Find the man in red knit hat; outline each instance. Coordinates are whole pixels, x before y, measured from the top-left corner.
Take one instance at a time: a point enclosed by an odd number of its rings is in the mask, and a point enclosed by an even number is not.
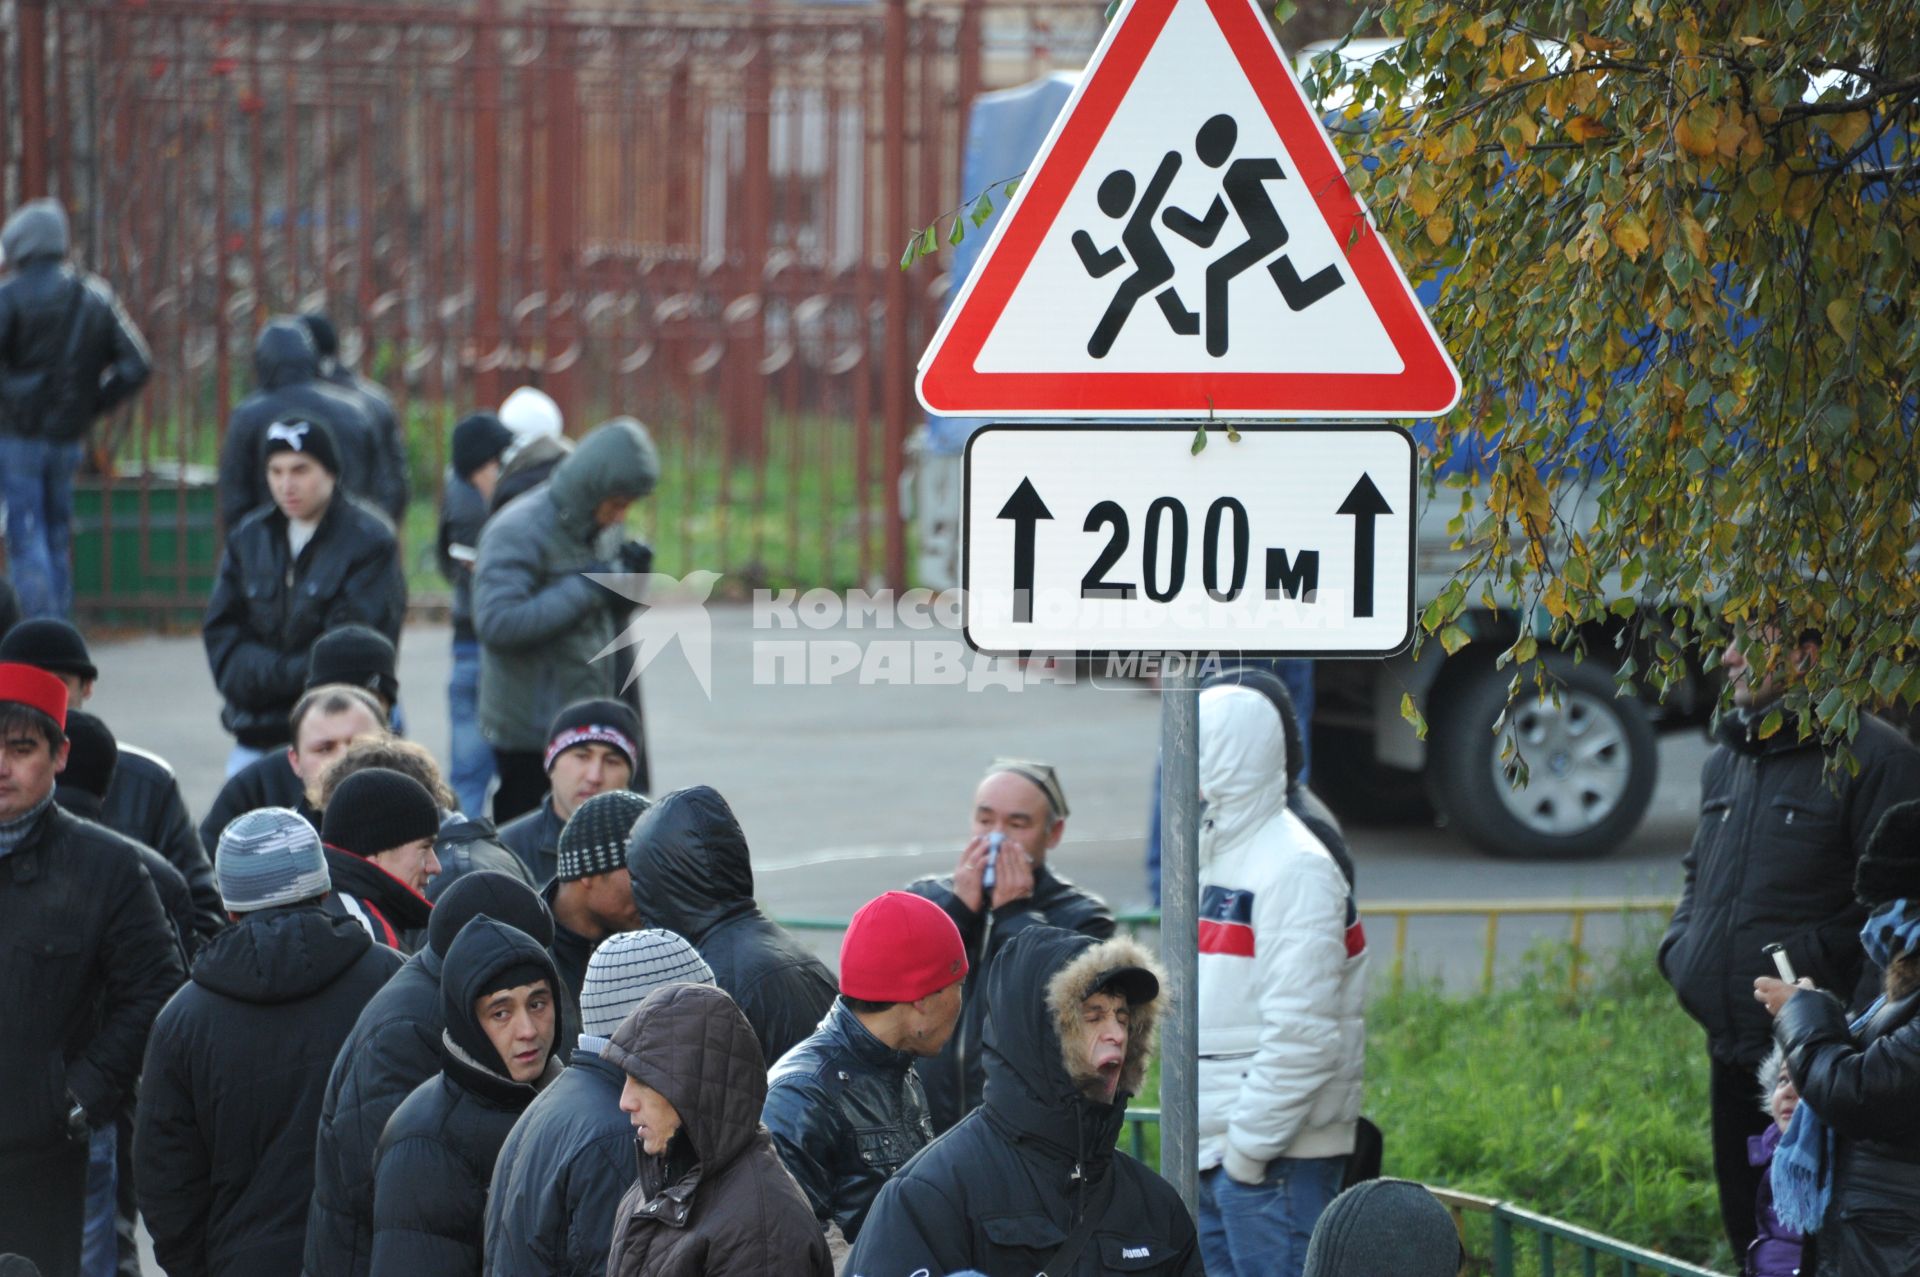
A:
[[[857,910],[842,941],[840,995],[815,1033],[792,1048],[771,1070],[763,1118],[788,1169],[801,1186],[831,1243],[835,1226],[850,1245],[885,1180],[934,1136],[925,1094],[912,1066],[915,1059],[938,1055],[958,1021],[968,961],[957,927],[939,906],[919,895],[891,890]]]

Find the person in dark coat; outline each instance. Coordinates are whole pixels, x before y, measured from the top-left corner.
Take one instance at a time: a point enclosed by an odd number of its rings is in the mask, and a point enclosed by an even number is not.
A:
[[[330,887],[325,858],[312,826],[287,809],[262,809],[235,820],[223,835],[215,858],[223,901],[237,922],[213,941],[195,962],[190,982],[163,1008],[148,1042],[137,1117],[135,1163],[139,1202],[160,1264],[171,1275],[261,1277],[298,1272],[314,1178],[315,1131],[326,1080],[338,1050],[365,1005],[402,964],[398,954],[373,942],[351,919],[328,916],[317,905]]]
[[[1893,1277],[1920,1272],[1920,1066],[1920,800],[1909,800],[1887,810],[1859,859],[1854,880],[1855,897],[1869,911],[1859,936],[1868,958],[1883,974],[1880,993],[1861,1015],[1851,1017],[1843,1000],[1850,990],[1819,991],[1804,975],[1796,986],[1765,976],[1754,979],[1752,999],[1775,1017],[1773,1027],[1799,1099],[1769,1168],[1774,1210],[1782,1223],[1810,1234],[1800,1271],[1822,1277]]]
[[[378,383],[359,375],[339,358],[339,337],[331,320],[321,312],[309,312],[298,316],[313,342],[319,361],[319,379],[344,391],[358,403],[370,425],[378,459],[367,498],[384,510],[397,526],[404,524],[410,497],[409,461],[404,436],[390,396]]]
[[[521,857],[537,883],[552,881],[558,869],[558,843],[562,829],[580,805],[597,794],[632,788],[639,754],[640,721],[629,705],[610,699],[595,699],[565,705],[548,726],[543,766],[548,780],[548,791],[536,807],[499,828],[501,841]]]
[[[440,1069],[440,1039],[445,1026],[440,990],[445,957],[463,926],[483,914],[532,937],[543,946],[551,943],[553,922],[537,894],[516,880],[497,873],[478,872],[458,880],[436,903],[429,923],[428,941],[368,1003],[339,1050],[328,1079],[318,1121],[314,1191],[307,1219],[303,1272],[309,1277],[366,1277],[371,1259],[373,1232],[373,1158],[380,1136],[403,1099]]]
[[[710,787],[700,786],[671,792],[648,809],[634,826],[626,850],[635,903],[645,925],[669,929],[691,942],[714,971],[716,983],[738,1004],[761,1044],[765,1062],[771,1064],[811,1033],[833,1004],[838,991],[832,974],[788,933],[764,915],[753,898],[753,876],[746,838],[725,799]]]
[[[449,782],[459,797],[461,811],[480,816],[496,769],[492,752],[480,730],[478,715],[480,644],[473,622],[471,588],[479,537],[488,513],[487,504],[500,474],[503,455],[515,440],[512,433],[493,413],[473,413],[456,424],[452,436],[450,461],[443,478],[437,545],[442,574],[451,585],[452,667],[449,685],[450,747]]]
[[[90,1156],[112,1164],[114,1118],[133,1088],[153,1018],[184,977],[176,939],[135,846],[118,834],[64,811],[53,802],[56,772],[66,759],[66,689],[57,678],[31,666],[0,662],[0,923],[11,959],[0,966],[0,1014],[8,1028],[0,1044],[0,1185],[0,1248],[24,1255],[51,1273],[69,1273],[78,1266]]]
[[[641,928],[625,854],[631,828],[649,804],[643,796],[619,789],[588,798],[573,814],[560,836],[558,872],[542,893],[555,918],[555,938],[552,948],[564,988],[560,989],[568,1028],[579,1025],[580,992],[592,953],[608,936]]]
[[[427,883],[439,867],[433,849],[439,826],[438,810],[431,795],[418,781],[399,772],[375,767],[356,772],[339,785],[325,808],[321,833],[334,886],[322,906],[330,913],[354,918],[376,942],[412,954],[424,938],[432,906],[424,894]]]
[[[25,203],[0,230],[0,254],[13,276],[0,286],[0,502],[6,506],[9,564],[25,616],[64,616],[72,610],[70,555],[73,476],[82,459],[85,437],[95,419],[130,399],[148,379],[151,361],[140,334],[105,281],[67,266],[68,224],[63,205],[49,198]]]
[[[564,1068],[558,1056],[556,974],[549,954],[534,938],[484,915],[466,924],[447,952],[441,981],[442,1071],[421,1084],[396,1110],[376,1148],[372,1277],[457,1277],[481,1274],[484,1211],[495,1160],[515,1121]]]
[[[310,420],[272,423],[262,444],[262,473],[271,479],[273,501],[246,516],[230,530],[204,623],[204,640],[214,680],[226,703],[221,721],[238,743],[227,774],[288,741],[288,716],[305,688],[310,649],[324,632],[351,621],[367,624],[397,643],[407,597],[392,528],[378,512],[335,489],[340,463],[327,428]]]
[[[1706,1030],[1713,1158],[1723,1225],[1735,1255],[1743,1255],[1753,1239],[1759,1173],[1748,1160],[1748,1140],[1768,1124],[1752,1103],[1753,1072],[1771,1045],[1771,1024],[1751,995],[1752,981],[1774,970],[1763,946],[1782,944],[1798,974],[1850,1001],[1864,971],[1859,931],[1866,914],[1849,889],[1861,850],[1888,806],[1920,795],[1920,752],[1888,724],[1866,714],[1850,747],[1858,770],[1836,767],[1816,732],[1803,740],[1792,716],[1764,739],[1759,732],[1783,689],[1771,675],[1760,677],[1748,666],[1746,643],[1759,655],[1759,636],[1731,644],[1722,657],[1735,704],[1717,723],[1717,744],[1702,768],[1700,821],[1683,863],[1682,895],[1657,953],[1658,964],[1684,1010]],[[1808,633],[1793,652],[1803,662],[1817,657],[1818,637]]]
[[[612,1033],[653,989],[669,983],[713,984],[712,972],[684,939],[664,930],[643,930],[612,935],[594,953],[585,974],[581,1031],[565,1071],[535,1099],[514,1126],[496,1162],[486,1215],[485,1272],[489,1277],[598,1277],[606,1272],[616,1208],[635,1177],[634,1129],[618,1105],[625,1074],[601,1055]]]
[[[305,325],[296,318],[279,317],[266,324],[257,338],[253,359],[257,389],[232,410],[219,457],[218,501],[221,524],[231,534],[248,514],[273,502],[264,471],[264,446],[273,424],[292,420],[314,422],[326,430],[337,448],[338,464],[336,472],[345,491],[377,508],[388,505],[382,496],[393,479],[380,473],[387,462],[371,421],[354,395],[320,378],[320,356]]]
[[[801,1187],[835,1254],[855,1240],[875,1197],[887,1179],[934,1137],[924,1091],[912,1067],[915,1060],[939,1053],[958,1022],[967,960],[957,929],[943,911],[923,897],[892,890],[869,902],[855,913],[843,937],[840,958],[841,995],[815,1033],[781,1057],[771,1071],[763,1117],[783,1161]]]
[[[755,1035],[738,1005],[720,989],[700,984],[674,984],[654,990],[613,1033],[603,1055],[625,1074],[619,1105],[633,1123],[639,1157],[639,1175],[618,1206],[606,1277],[744,1277],[778,1273],[786,1277],[826,1277],[833,1272],[827,1246],[801,1190],[781,1162],[760,1119],[767,1083]]]
[[[192,902],[196,943],[188,946],[188,954],[226,925],[207,852],[196,831],[172,769],[165,760],[132,746],[115,742],[115,759],[109,787],[91,819],[160,854],[185,881]],[[67,685],[70,707],[79,708],[92,700],[99,673],[81,633],[67,622],[51,617],[24,623],[0,639],[0,660],[33,665],[55,675]]]
[[[327,762],[355,735],[378,732],[391,723],[399,694],[396,647],[388,637],[364,625],[349,623],[330,629],[315,642],[308,659],[305,690],[288,718],[288,748],[271,750],[230,777],[217,795],[201,828],[202,843],[214,846],[228,821],[245,811],[264,806],[282,806],[301,811],[319,828],[319,811],[309,801],[307,787],[317,781]],[[372,723],[345,736],[318,723],[303,740],[306,714],[321,707],[312,694],[321,689],[351,688],[371,703]],[[338,708],[340,698],[330,695],[325,702]]]
[[[844,1271],[864,1277],[902,1277],[917,1270],[944,1274],[971,1267],[991,1277],[1026,1277],[1043,1270],[1058,1277],[1133,1272],[1199,1277],[1204,1272],[1195,1223],[1170,1183],[1115,1147],[1129,1101],[1145,1079],[1163,985],[1148,951],[1125,936],[1102,941],[1038,924],[1024,929],[1001,950],[986,993],[995,1007],[985,1033],[985,1103],[915,1156],[879,1191]],[[1084,1217],[1097,1220],[1075,1259],[1055,1258]]]
[[[1068,810],[1062,787],[1051,766],[1040,761],[996,759],[975,791],[971,821],[972,835],[953,874],[916,880],[905,888],[943,907],[959,929],[971,962],[960,1026],[939,1056],[916,1061],[937,1132],[945,1131],[979,1103],[984,1076],[980,1049],[988,999],[981,995],[999,948],[1028,925],[1051,925],[1101,939],[1113,936],[1116,924],[1106,902],[1052,872],[1049,859],[1065,833]],[[998,852],[990,903],[982,885],[991,839],[997,833],[1004,841]]]

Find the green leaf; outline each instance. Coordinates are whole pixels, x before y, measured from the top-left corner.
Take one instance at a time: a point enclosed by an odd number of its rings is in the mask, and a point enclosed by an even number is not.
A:
[[[1459,625],[1447,625],[1437,637],[1447,655],[1454,655],[1471,641],[1469,634]]]
[[[1763,740],[1771,738],[1779,731],[1784,722],[1784,714],[1782,708],[1776,707],[1764,717],[1758,731],[1758,738]]]
[[[975,202],[970,212],[970,217],[975,228],[981,227],[992,215],[995,210],[990,191],[984,192]]]
[[[1296,0],[1275,0],[1272,10],[1272,20],[1277,25],[1283,25],[1291,19],[1297,11],[1298,7]]]
[[[936,254],[939,248],[936,223],[927,225],[921,238],[920,255],[925,256],[931,256]]]
[[[908,243],[900,261],[900,269],[904,271],[909,269],[919,258],[920,236],[916,234]]]
[[[1429,726],[1417,706],[1411,693],[1403,693],[1400,708],[1401,717],[1413,727],[1419,739],[1426,740]]]
[[[949,244],[956,247],[961,244],[965,236],[966,220],[957,216],[947,238]]]
[[[1190,445],[1190,455],[1198,455],[1206,448],[1208,440],[1205,425],[1197,428]]]
[[[1014,196],[1020,187],[1023,179],[1018,176],[1006,182],[1002,188],[1003,195],[1010,200]]]

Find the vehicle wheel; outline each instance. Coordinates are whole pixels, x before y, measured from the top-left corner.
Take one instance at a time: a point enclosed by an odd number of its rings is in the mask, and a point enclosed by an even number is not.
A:
[[[1371,827],[1431,825],[1435,813],[1420,774],[1383,765],[1374,757],[1374,739],[1371,733],[1350,728],[1324,725],[1316,722],[1312,726],[1310,786],[1344,822]]]
[[[1640,703],[1615,696],[1612,675],[1591,662],[1576,664],[1563,653],[1546,654],[1546,694],[1525,685],[1498,736],[1491,729],[1508,703],[1509,670],[1486,668],[1477,672],[1449,698],[1429,755],[1434,800],[1473,845],[1498,856],[1567,859],[1602,856],[1614,850],[1639,824],[1650,801],[1658,764],[1656,737]],[[1512,784],[1522,759],[1529,773],[1524,788]]]

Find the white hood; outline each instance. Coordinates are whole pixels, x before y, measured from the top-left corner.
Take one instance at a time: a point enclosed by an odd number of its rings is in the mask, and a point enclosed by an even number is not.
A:
[[[502,457],[505,463],[534,439],[561,435],[563,427],[563,417],[555,399],[535,387],[526,386],[513,390],[501,405],[497,414],[500,420],[515,436],[514,442]]]
[[[1235,842],[1247,832],[1275,818],[1286,806],[1287,780],[1285,734],[1278,711],[1269,699],[1251,688],[1229,685],[1205,689],[1199,696],[1199,790],[1205,804],[1199,842],[1200,863],[1206,863],[1218,848]]]

